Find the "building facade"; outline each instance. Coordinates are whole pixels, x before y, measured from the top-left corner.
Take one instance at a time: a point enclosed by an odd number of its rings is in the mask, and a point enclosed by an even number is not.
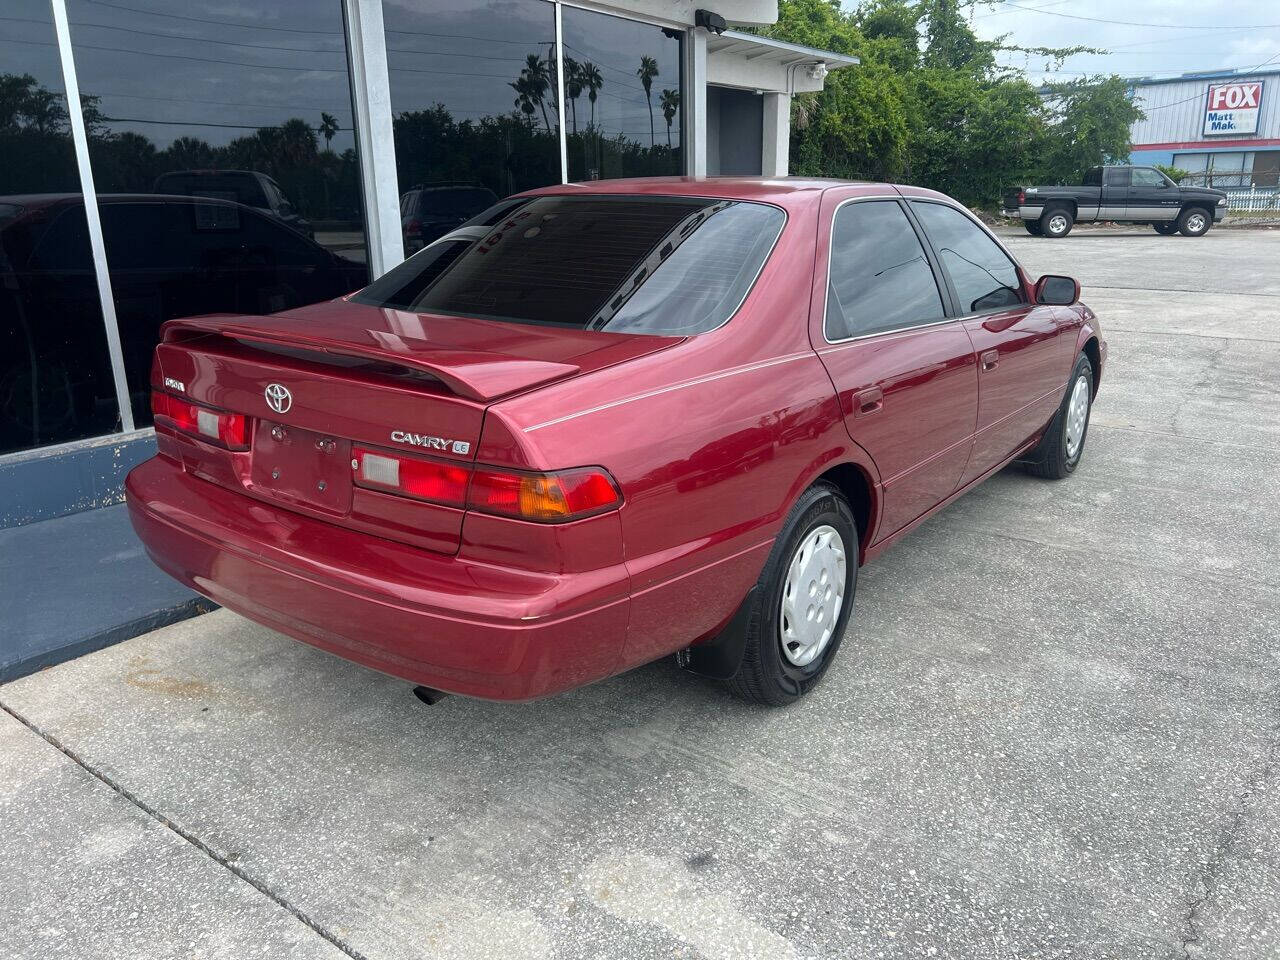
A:
[[[152,451],[148,368],[161,323],[174,317],[217,312],[268,313],[331,298],[361,285],[505,195],[560,182],[634,176],[786,173],[791,95],[821,89],[825,73],[857,60],[733,31],[708,32],[692,3],[622,0],[607,4],[553,0],[293,0],[229,7],[179,0],[8,0],[0,21],[0,433],[0,529],[119,501],[123,475]],[[776,20],[775,0],[725,0],[713,9],[733,25],[765,24]]]
[[[1188,75],[1169,79],[1132,81],[1132,95],[1147,117],[1133,125],[1131,161],[1136,164],[1161,164],[1174,166],[1191,174],[1185,182],[1229,190],[1276,186],[1280,175],[1280,68],[1246,73],[1225,72]]]

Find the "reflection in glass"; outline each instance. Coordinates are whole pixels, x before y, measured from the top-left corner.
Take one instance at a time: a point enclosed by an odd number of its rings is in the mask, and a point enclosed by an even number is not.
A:
[[[677,175],[683,172],[681,153],[682,86],[681,69],[681,32],[639,22],[565,6],[562,15],[570,181],[623,177]]]
[[[119,429],[119,414],[88,239],[60,67],[48,0],[10,0],[4,5],[0,38],[0,454],[102,434]]]
[[[384,0],[383,5],[405,253],[411,254],[510,193],[561,182],[560,169],[554,7],[543,0],[490,0],[462,3],[424,3],[419,0]]]
[[[366,282],[366,249],[341,0],[291,0],[196,10],[179,0],[132,0],[127,4],[97,0],[67,0],[72,40],[135,421],[149,424],[149,367],[161,322],[174,317],[219,311],[271,312],[337,296]]]

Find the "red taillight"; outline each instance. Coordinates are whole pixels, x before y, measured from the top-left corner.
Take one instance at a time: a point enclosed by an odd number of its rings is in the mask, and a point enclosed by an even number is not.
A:
[[[403,457],[387,452],[354,447],[352,454],[356,485],[392,492],[461,508],[465,506],[470,467],[445,462]]]
[[[528,520],[551,522],[574,519],[615,507],[620,503],[620,496],[612,480],[600,469],[586,468],[546,474],[519,473],[490,468],[477,468],[473,476],[468,502],[468,508]]]
[[[1025,205],[1026,195],[1025,190],[1020,189],[1017,196],[1017,201],[1019,206]]]
[[[152,411],[154,416],[168,418],[181,431],[201,437],[232,449],[242,450],[248,447],[248,431],[247,418],[243,415],[212,409],[160,391],[152,391]]]
[[[544,474],[519,472],[484,466],[473,469],[469,465],[405,456],[390,451],[353,447],[352,456],[355,483],[359,486],[461,508],[537,522],[561,522],[593,514],[618,506],[621,498],[611,478],[601,469],[585,468]]]
[[[405,230],[412,234],[417,234],[421,232],[422,225],[419,219],[414,218],[409,220],[406,224]]]

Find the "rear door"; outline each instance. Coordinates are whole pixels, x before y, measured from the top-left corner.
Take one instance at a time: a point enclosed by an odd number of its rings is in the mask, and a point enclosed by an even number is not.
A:
[[[1103,183],[1097,216],[1097,220],[1118,220],[1126,217],[1130,179],[1130,169],[1126,167],[1105,167],[1103,171]]]
[[[911,204],[940,262],[963,325],[972,342],[977,361],[979,400],[973,450],[959,483],[967,483],[1003,462],[1049,421],[1061,397],[1074,352],[1074,339],[1065,335],[1071,327],[1054,307],[1031,304],[1028,289],[1016,264],[990,233],[966,212],[948,203],[919,199]]]
[[[1174,220],[1180,212],[1181,195],[1172,181],[1153,168],[1136,167],[1131,169],[1131,178],[1127,193],[1125,219],[1146,222],[1168,222]]]
[[[826,299],[816,297],[810,336],[836,388],[849,435],[872,456],[885,488],[877,540],[892,534],[949,496],[955,489],[969,455],[978,402],[973,346],[963,326],[948,316],[941,280],[908,214],[905,202],[897,195],[850,197],[843,191],[829,191],[824,199],[818,269],[826,268]]]

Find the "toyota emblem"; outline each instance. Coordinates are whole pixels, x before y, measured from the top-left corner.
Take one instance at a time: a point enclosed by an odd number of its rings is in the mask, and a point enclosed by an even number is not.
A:
[[[283,414],[288,412],[292,404],[292,394],[286,387],[278,383],[271,383],[266,386],[264,393],[267,404],[276,413]]]

